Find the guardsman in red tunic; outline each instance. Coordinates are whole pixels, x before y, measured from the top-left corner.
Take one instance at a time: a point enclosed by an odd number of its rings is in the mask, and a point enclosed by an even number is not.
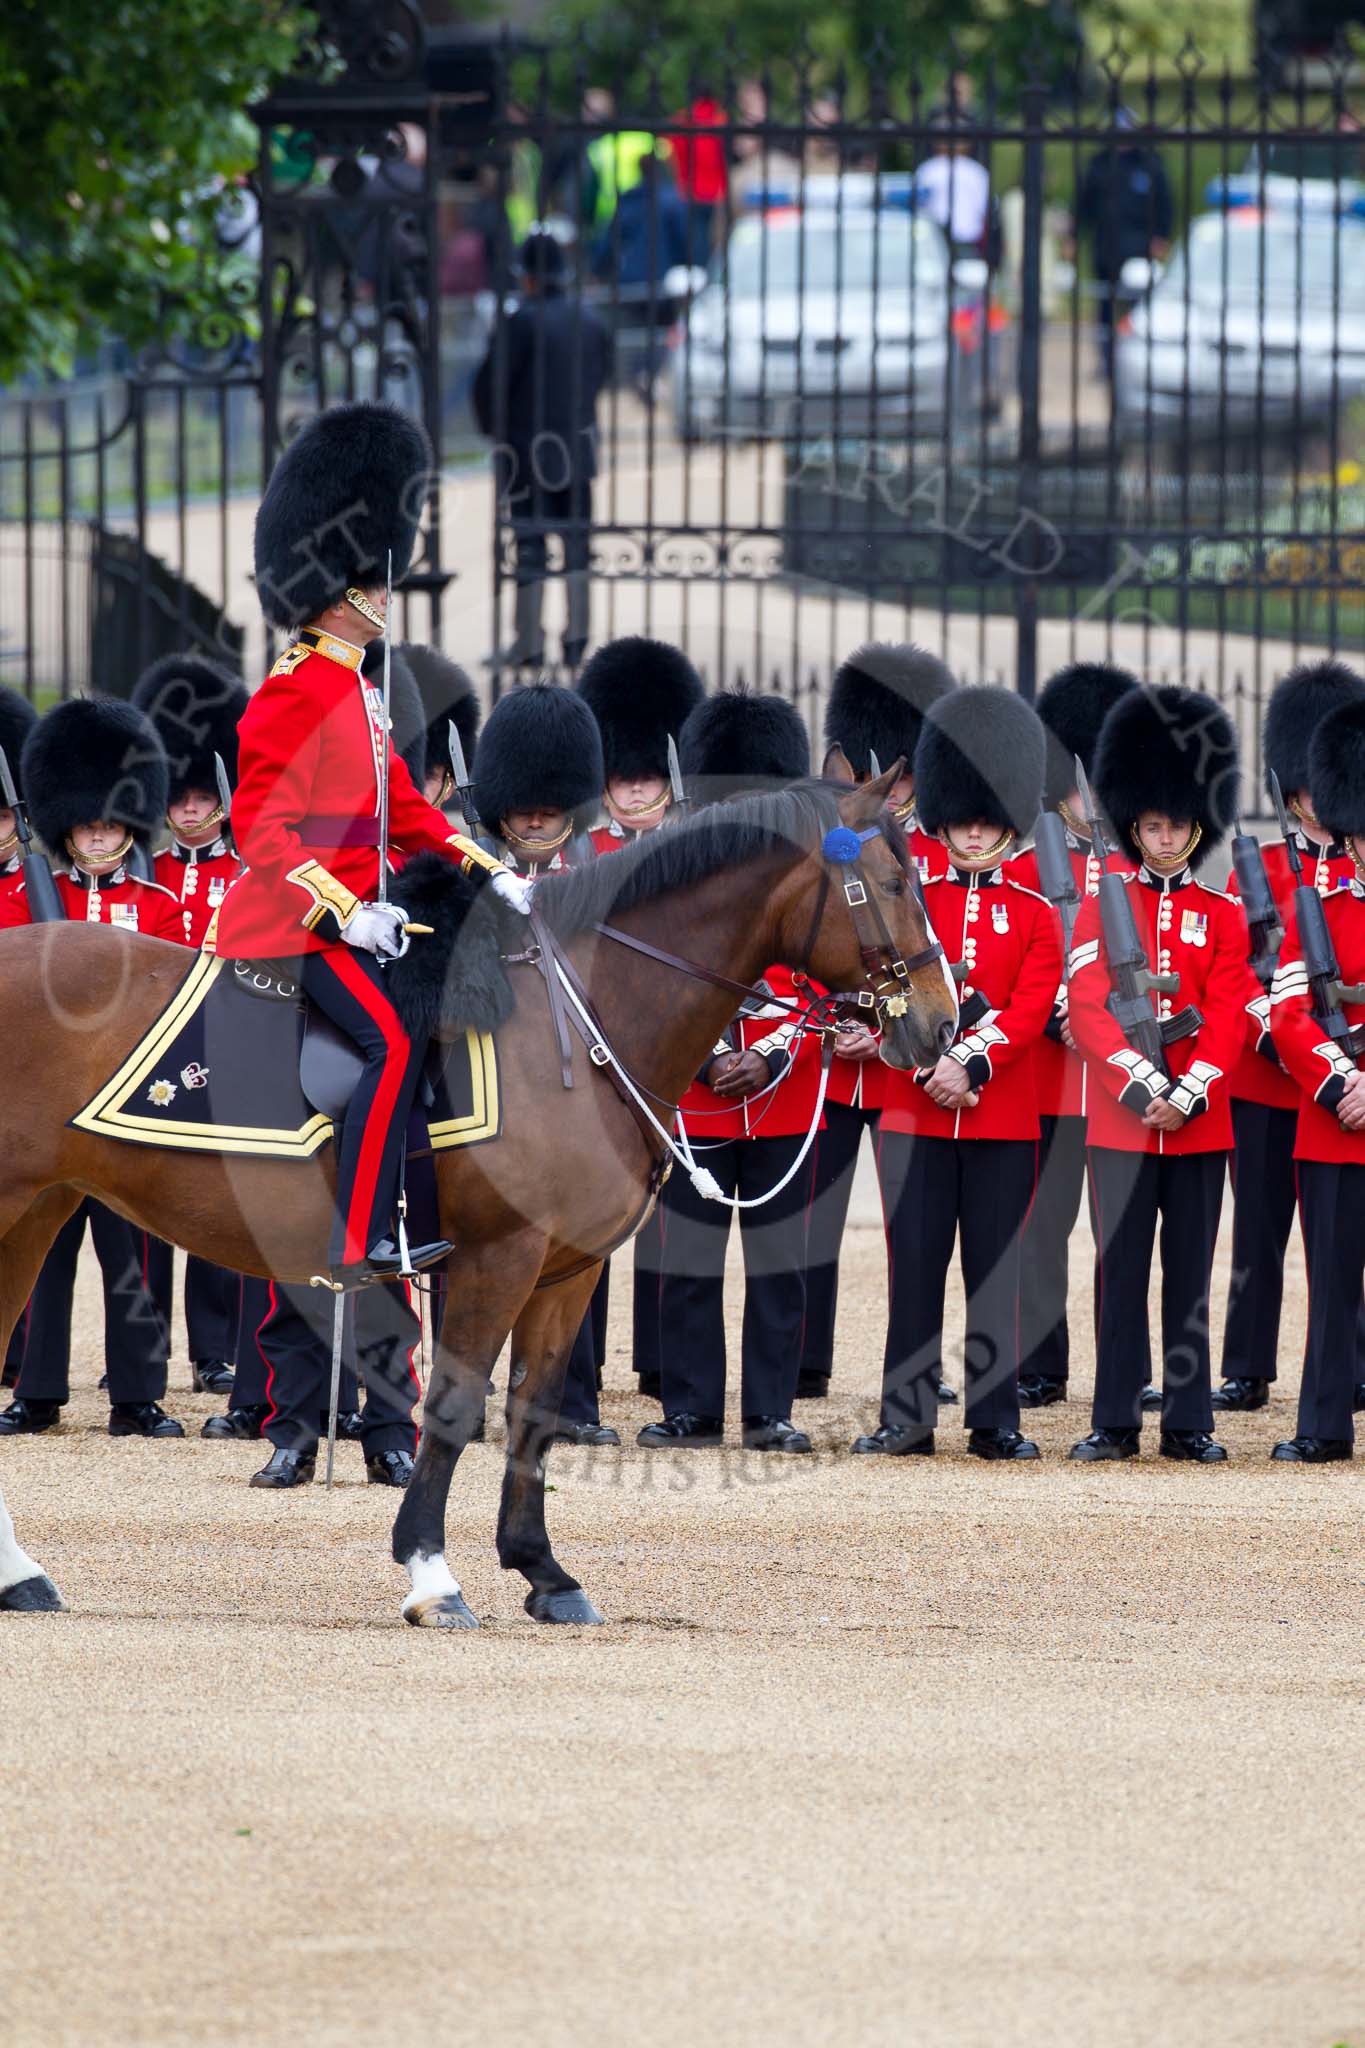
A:
[[[1197,1031],[1164,1046],[1165,1072],[1127,1039],[1107,1004],[1114,987],[1098,901],[1084,901],[1073,933],[1069,1011],[1074,1041],[1087,1062],[1089,1172],[1098,1246],[1096,1380],[1091,1432],[1070,1454],[1082,1462],[1135,1457],[1139,1451],[1142,1392],[1149,1372],[1148,1284],[1160,1225],[1163,1374],[1160,1451],[1166,1457],[1213,1464],[1227,1457],[1212,1432],[1209,1332],[1213,1259],[1232,1132],[1229,1083],[1246,1036],[1247,1007],[1257,990],[1247,962],[1246,926],[1237,903],[1194,879],[1238,814],[1237,738],[1224,711],[1203,693],[1162,685],[1127,693],[1107,716],[1096,749],[1093,792],[1140,867],[1123,881],[1148,973],[1179,975],[1178,991],[1151,998],[1164,1021],[1191,1004],[1201,1018]]]
[[[155,877],[180,903],[185,943],[199,949],[228,888],[242,872],[217,786],[216,759],[221,759],[230,788],[236,779],[237,726],[249,699],[240,681],[219,663],[197,654],[175,654],[155,662],[138,681],[131,699],[153,723],[165,749],[170,775],[167,814],[172,843],[156,857]],[[186,1259],[184,1302],[194,1390],[231,1393],[240,1309],[241,1277],[192,1254]],[[170,1322],[174,1255],[169,1245],[153,1239],[151,1277],[163,1315]]]
[[[9,688],[0,686],[0,746],[4,750],[21,802],[23,793],[20,781],[22,747],[36,720],[36,714],[28,700]],[[17,894],[23,883],[21,848],[14,814],[0,797],[0,904]],[[17,1322],[10,1338],[0,1383],[8,1387],[16,1382],[22,1357],[25,1316]]]
[[[1365,1273],[1365,1075],[1360,1054],[1325,1027],[1299,930],[1288,928],[1269,1002],[1274,1045],[1301,1091],[1295,1153],[1308,1274],[1308,1326],[1296,1434],[1271,1452],[1277,1461],[1315,1463],[1349,1458],[1353,1454],[1357,1327]],[[1328,894],[1322,906],[1340,983],[1355,992],[1341,1007],[1345,1022],[1365,1046],[1365,893],[1365,704],[1350,700],[1329,713],[1314,731],[1307,758],[1313,815],[1348,852],[1355,872],[1350,887]]]
[[[906,833],[909,850],[924,883],[946,872],[947,856],[941,841],[924,832],[916,816],[914,758],[926,710],[956,687],[952,674],[939,658],[912,643],[873,643],[858,648],[836,670],[823,724],[827,753],[822,773],[830,779],[864,781],[872,774],[872,755],[884,770],[900,757],[906,765],[887,802]],[[875,1140],[887,1069],[879,1062],[879,1038],[855,1019],[841,1024],[826,1099],[824,1125],[818,1138],[807,1247],[806,1317],[796,1398],[820,1398],[827,1395],[833,1365],[840,1253],[858,1154],[865,1130]],[[939,1400],[955,1403],[957,1394],[940,1382]]]
[[[125,703],[73,699],[57,705],[38,722],[24,748],[22,771],[30,820],[52,858],[68,864],[54,877],[67,917],[118,932],[136,932],[183,945],[184,933],[175,899],[158,884],[134,879],[126,865],[135,846],[150,850],[165,814],[168,766],[155,731],[141,713]],[[0,1433],[31,1433],[54,1426],[69,1395],[71,1307],[79,1251],[88,1222],[104,1276],[107,1374],[111,1402],[110,1435],[178,1438],[185,1432],[159,1405],[167,1384],[169,1332],[148,1284],[149,1242],[146,1233],[88,1199],[57,1233],[30,1299],[24,1355],[15,1401],[0,1417]],[[0,930],[31,921],[23,887],[0,904]]]
[[[1038,1182],[1024,1235],[1021,1275],[1020,1402],[1024,1408],[1042,1407],[1065,1400],[1069,1370],[1068,1249],[1085,1182],[1085,1073],[1083,1061],[1067,1042],[1067,985],[1063,980],[1048,1028],[1035,1047],[1033,1058],[1040,1119]],[[1036,705],[1049,742],[1043,804],[1061,816],[1076,889],[1082,899],[1095,893],[1100,870],[1082,820],[1075,784],[1075,759],[1079,757],[1089,774],[1103,717],[1119,698],[1138,684],[1129,672],[1105,663],[1076,663],[1057,672],[1042,689]],[[1037,855],[1031,848],[1005,864],[1005,876],[1036,892],[1039,887]],[[1115,870],[1132,868],[1126,857],[1114,861]]]
[[[855,1453],[932,1454],[942,1350],[945,1285],[955,1243],[959,1239],[966,1302],[964,1415],[970,1453],[991,1460],[1036,1460],[1038,1447],[1021,1434],[1018,1395],[1018,1311],[1020,1244],[1035,1183],[1039,1129],[1032,1053],[1051,1013],[1061,973],[1061,950],[1054,917],[1043,899],[1004,877],[1002,862],[1036,818],[1043,793],[1045,741],[1036,712],[1011,692],[985,687],[956,691],[929,710],[916,754],[917,801],[922,824],[941,836],[948,872],[924,888],[929,919],[959,982],[962,1016],[956,1040],[934,1068],[907,1074],[887,1070],[879,1137],[879,1169],[887,1220],[890,1302],[879,1425],[853,1445]]]
[[[783,1180],[810,1129],[818,1093],[819,1050],[814,1036],[798,1033],[786,1010],[775,1005],[733,1023],[680,1105],[679,1116],[698,1155],[730,1199],[762,1197]],[[723,1438],[727,1362],[724,1316],[724,1268],[732,1218],[729,1208],[699,1195],[686,1174],[674,1170],[661,1192],[663,1255],[658,1301],[663,1418],[641,1430],[636,1441],[650,1448],[717,1446]],[[810,1452],[811,1440],[791,1423],[804,1311],[805,1215],[811,1179],[810,1157],[773,1200],[739,1215],[746,1278],[742,1347],[741,1423],[746,1447],[773,1452]],[[700,801],[803,779],[810,769],[805,725],[791,704],[777,697],[720,692],[694,709],[679,735],[680,763],[690,791]],[[793,997],[796,986],[786,969],[774,966],[765,978],[773,997]]]
[[[673,800],[668,747],[705,693],[696,669],[679,648],[644,636],[626,636],[604,644],[586,663],[575,686],[593,710],[601,734],[605,777],[603,800],[608,822],[592,831],[592,845],[599,854],[619,849],[668,820]],[[659,1300],[662,1247],[660,1211],[657,1204],[633,1240],[632,1354],[641,1393],[656,1400],[661,1396],[659,1353]],[[608,1264],[593,1295],[591,1314],[598,1361],[604,1359],[610,1268]]]
[[[1256,1410],[1267,1406],[1270,1383],[1276,1379],[1285,1256],[1296,1207],[1295,1143],[1300,1095],[1298,1084],[1280,1065],[1269,1035],[1267,992],[1256,990],[1256,1017],[1231,1081],[1234,1148],[1231,1161],[1234,1195],[1231,1273],[1222,1357],[1223,1384],[1212,1395],[1215,1410]],[[1277,776],[1291,814],[1305,879],[1324,897],[1350,887],[1356,871],[1349,854],[1316,819],[1308,790],[1308,759],[1313,735],[1321,720],[1343,703],[1365,701],[1365,682],[1342,662],[1322,661],[1295,668],[1276,685],[1268,707],[1263,738],[1264,769]],[[1286,934],[1292,930],[1295,881],[1283,840],[1262,846],[1266,873]],[[1228,881],[1229,893],[1237,895],[1235,873]]]
[[[487,873],[496,892],[524,909],[523,885],[423,799],[383,728],[382,698],[360,672],[364,648],[383,633],[386,560],[392,550],[394,582],[402,580],[411,559],[431,455],[418,423],[387,405],[336,405],[310,422],[279,458],[258,513],[255,540],[256,581],[268,621],[296,634],[240,721],[240,776],[232,826],[248,871],[228,893],[219,912],[216,949],[227,958],[290,958],[310,999],[357,1043],[366,1065],[343,1123],[338,1150],[336,1211],[328,1253],[333,1276],[347,1286],[394,1277],[403,1268],[394,1215],[407,1121],[425,1049],[411,1044],[383,984],[382,962],[406,950],[402,902],[379,901],[383,764],[387,758],[388,840],[403,852],[436,851],[470,871]],[[440,1262],[450,1249],[440,1243],[409,1248],[414,1267]]]

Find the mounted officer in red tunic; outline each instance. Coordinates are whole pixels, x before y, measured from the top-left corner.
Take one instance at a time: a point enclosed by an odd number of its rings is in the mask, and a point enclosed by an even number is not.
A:
[[[381,696],[360,673],[365,646],[384,632],[386,564],[401,579],[411,560],[430,462],[426,440],[415,421],[386,405],[335,406],[309,423],[280,457],[259,510],[254,570],[269,623],[296,634],[243,716],[234,829],[249,870],[227,895],[220,913],[216,950],[227,957],[298,959],[298,976],[309,998],[358,1044],[366,1063],[340,1136],[336,1212],[328,1255],[334,1276],[346,1285],[389,1278],[404,1269],[393,1218],[406,1124],[425,1048],[412,1045],[383,986],[382,962],[407,950],[402,905],[378,900],[384,812],[390,844],[409,854],[428,849],[490,876],[499,895],[523,909],[524,886],[419,795],[385,728]],[[439,1243],[409,1249],[414,1267],[437,1263],[451,1248]]]

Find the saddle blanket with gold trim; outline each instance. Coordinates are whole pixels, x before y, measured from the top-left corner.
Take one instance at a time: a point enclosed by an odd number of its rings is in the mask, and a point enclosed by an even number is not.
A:
[[[201,953],[166,1008],[89,1102],[70,1120],[72,1127],[125,1141],[177,1151],[208,1151],[243,1156],[304,1159],[313,1156],[334,1137],[333,1121],[306,1100],[300,1080],[300,1055],[305,1017],[302,1004],[260,999],[242,991],[225,959]],[[448,1047],[433,1047],[427,1069],[435,1097],[426,1117],[431,1150],[440,1151],[484,1142],[499,1136],[501,1113],[497,1048],[493,1035],[470,1030]]]

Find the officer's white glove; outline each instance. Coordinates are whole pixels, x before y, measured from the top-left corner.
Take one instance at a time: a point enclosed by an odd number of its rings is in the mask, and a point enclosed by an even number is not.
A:
[[[499,899],[524,915],[530,915],[532,884],[504,867],[490,871],[490,886]]]
[[[342,929],[342,938],[352,947],[375,955],[382,960],[400,958],[408,949],[411,940],[403,928],[407,920],[407,913],[399,906],[388,903],[366,903],[357,908]]]

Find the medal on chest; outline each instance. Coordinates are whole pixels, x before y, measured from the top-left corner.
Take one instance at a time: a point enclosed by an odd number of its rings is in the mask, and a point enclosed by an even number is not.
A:
[[[1007,934],[1010,928],[1007,903],[1003,901],[996,901],[991,904],[991,918],[993,931],[999,934]]]
[[[221,903],[226,892],[227,884],[225,878],[220,876],[211,878],[208,891],[208,901],[210,908],[217,908]]]
[[[1182,942],[1203,949],[1207,944],[1208,914],[1195,910],[1186,909],[1181,912],[1180,935]]]
[[[138,930],[138,913],[136,905],[115,903],[110,906],[110,923],[114,926],[134,931]]]

